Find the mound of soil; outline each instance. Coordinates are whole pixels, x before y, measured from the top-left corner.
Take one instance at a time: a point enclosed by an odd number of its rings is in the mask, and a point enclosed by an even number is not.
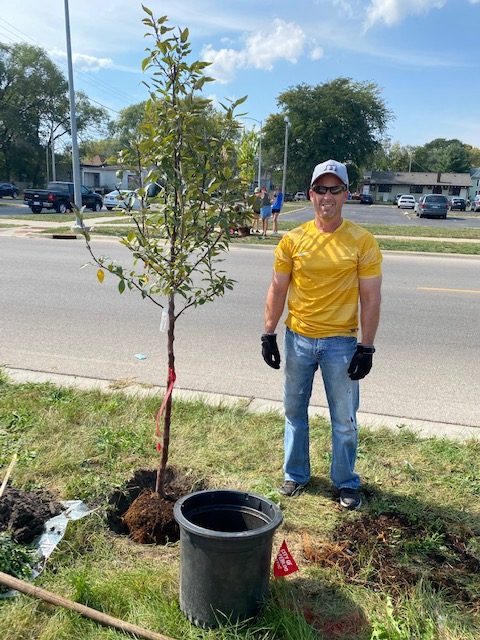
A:
[[[184,475],[178,470],[168,467],[166,471],[166,478],[164,496],[155,493],[156,470],[141,469],[136,471],[134,475],[123,488],[114,492],[108,500],[109,508],[107,516],[108,524],[111,530],[118,534],[129,535],[133,541],[143,544],[164,544],[178,541],[180,534],[178,525],[173,517],[173,508],[176,501],[181,497],[193,491],[205,488]]]
[[[64,507],[49,493],[41,490],[28,491],[7,487],[0,501],[0,531],[8,531],[16,542],[20,544],[30,544],[35,537],[41,534],[46,521],[62,512]]]

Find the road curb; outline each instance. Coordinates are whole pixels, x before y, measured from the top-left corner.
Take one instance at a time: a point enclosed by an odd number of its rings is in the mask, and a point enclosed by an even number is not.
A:
[[[87,391],[96,390],[108,393],[120,392],[138,398],[157,396],[161,397],[165,391],[165,387],[140,383],[132,379],[119,379],[115,380],[101,379],[65,374],[4,367],[5,372],[12,383],[50,383],[64,387],[72,387]],[[480,427],[428,421],[395,416],[368,413],[359,411],[357,415],[359,425],[374,429],[385,428],[399,432],[405,428],[423,438],[440,437],[461,441],[480,438]],[[174,388],[174,397],[186,401],[201,401],[212,406],[241,407],[250,412],[260,414],[276,412],[283,421],[283,402],[267,399],[227,395],[186,389]],[[329,419],[329,413],[326,407],[315,405],[309,407],[309,416]]]

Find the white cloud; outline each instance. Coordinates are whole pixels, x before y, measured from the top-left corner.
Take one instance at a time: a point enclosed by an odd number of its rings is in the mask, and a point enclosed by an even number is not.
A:
[[[72,62],[75,68],[81,71],[88,71],[95,72],[107,68],[113,68],[114,64],[111,58],[100,58],[93,56],[72,52]],[[55,49],[50,52],[51,57],[55,60],[65,62],[67,58],[66,52],[56,49]]]
[[[261,69],[271,70],[275,61],[281,59],[285,59],[292,63],[296,63],[303,50],[305,39],[305,33],[297,24],[279,19],[273,20],[273,28],[266,31],[259,31],[251,35],[247,41],[246,52],[248,61],[250,66]]]
[[[324,52],[323,48],[317,45],[312,48],[310,52],[309,56],[311,60],[318,60],[322,58],[324,54]]]
[[[232,48],[214,49],[210,44],[204,47],[202,54],[203,59],[213,63],[207,72],[219,82],[228,83],[234,79],[236,70],[242,68],[253,68],[267,70],[272,70],[276,61],[281,60],[286,60],[294,64],[302,54],[305,42],[305,33],[298,25],[292,22],[286,22],[280,19],[274,19],[272,28],[268,30],[260,30],[253,33],[247,38],[243,49],[237,50]],[[320,48],[316,47],[317,55]]]
[[[447,0],[371,0],[371,4],[367,9],[367,15],[365,23],[366,30],[367,29],[377,23],[382,22],[388,26],[392,26],[400,22],[409,15],[413,15],[427,13],[432,9],[440,9],[445,5]]]
[[[237,51],[233,49],[223,49],[217,50],[213,49],[211,45],[207,45],[202,51],[201,56],[203,60],[211,62],[211,66],[207,70],[208,75],[215,78],[219,83],[226,84],[234,80],[236,69],[241,68],[245,66],[246,58],[245,53],[241,51]]]

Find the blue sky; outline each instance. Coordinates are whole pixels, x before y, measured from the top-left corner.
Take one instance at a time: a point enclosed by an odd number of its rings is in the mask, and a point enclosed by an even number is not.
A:
[[[383,98],[395,117],[390,124],[387,133],[391,140],[402,144],[421,145],[437,137],[456,138],[480,148],[480,35],[480,0],[161,0],[144,0],[157,16],[168,15],[171,25],[188,26],[195,57],[212,61],[209,74],[218,79],[207,88],[213,101],[249,95],[244,109],[252,119],[261,120],[278,111],[276,99],[281,92],[300,83],[317,84],[342,76],[378,84]],[[147,97],[140,68],[145,45],[141,3],[127,0],[69,0],[69,6],[76,89],[83,89],[91,99],[109,108],[112,117],[122,108]],[[9,3],[0,15],[0,41],[5,43],[24,42],[44,47],[56,63],[66,72],[64,0],[21,0]]]

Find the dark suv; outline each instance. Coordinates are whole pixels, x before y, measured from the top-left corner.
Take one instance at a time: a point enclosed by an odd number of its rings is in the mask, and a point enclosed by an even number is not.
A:
[[[466,211],[466,201],[465,199],[461,197],[453,196],[450,200],[450,210],[455,210]]]
[[[416,206],[416,213],[420,218],[425,217],[437,217],[446,219],[449,205],[448,197],[438,194],[428,194],[421,197]]]
[[[0,197],[9,196],[13,198],[17,198],[19,194],[19,188],[15,185],[12,183],[0,183]]]

